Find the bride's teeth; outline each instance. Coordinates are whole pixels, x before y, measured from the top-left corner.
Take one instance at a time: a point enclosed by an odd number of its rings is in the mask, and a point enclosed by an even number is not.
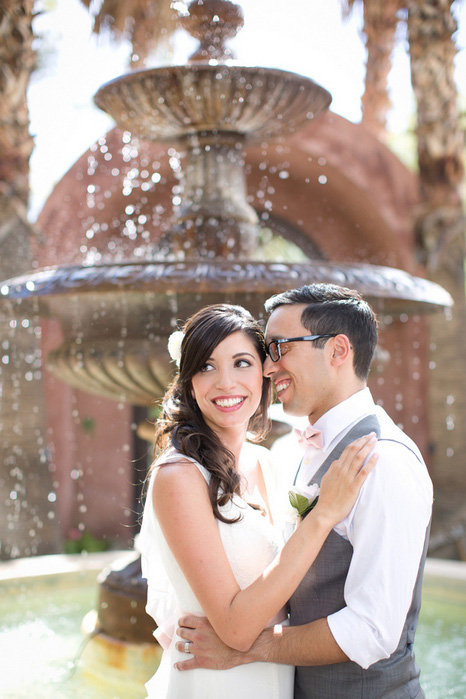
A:
[[[217,400],[214,402],[220,407],[233,407],[233,406],[238,404],[243,401],[243,398],[234,398],[236,399],[231,398],[233,399]]]

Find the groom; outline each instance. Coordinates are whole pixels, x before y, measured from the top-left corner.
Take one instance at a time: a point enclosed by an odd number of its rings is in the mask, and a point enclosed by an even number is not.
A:
[[[179,671],[199,667],[226,668],[245,663],[264,661],[296,665],[295,699],[335,699],[424,698],[413,653],[413,642],[420,608],[422,575],[425,561],[432,502],[432,485],[418,448],[373,401],[366,382],[377,341],[377,321],[372,310],[357,292],[330,284],[313,284],[272,297],[265,305],[270,315],[266,330],[267,353],[263,373],[273,380],[286,413],[296,416],[308,415],[310,424],[301,437],[308,443],[293,482],[301,488],[318,483],[349,442],[372,431],[377,431],[379,459],[350,515],[332,530],[317,559],[290,600],[290,626],[265,629],[247,653],[234,652],[219,641],[207,621],[190,615],[180,620],[179,636],[189,641],[194,658],[178,664]]]

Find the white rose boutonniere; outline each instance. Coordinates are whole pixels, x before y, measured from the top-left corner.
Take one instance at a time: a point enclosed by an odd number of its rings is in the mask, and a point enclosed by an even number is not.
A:
[[[297,524],[299,520],[311,511],[316,505],[318,501],[320,489],[319,485],[313,484],[306,489],[299,488],[295,486],[288,492],[291,509],[287,518],[289,521]]]
[[[169,336],[167,348],[171,358],[176,364],[178,368],[180,364],[181,354],[181,347],[184,336],[183,332],[179,330],[175,331]]]

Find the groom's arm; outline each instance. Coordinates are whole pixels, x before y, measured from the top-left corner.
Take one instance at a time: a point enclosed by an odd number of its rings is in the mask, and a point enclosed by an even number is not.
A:
[[[336,642],[331,632],[326,619],[322,618],[313,622],[298,626],[277,626],[263,631],[247,654],[251,656],[249,662],[262,661],[291,665],[304,666],[314,666],[347,662],[349,659]]]
[[[311,666],[346,662],[348,658],[339,647],[332,635],[326,619],[321,619],[304,625],[292,627],[278,625],[264,630],[258,637],[249,651],[243,653],[233,650],[221,642],[206,619],[192,615],[181,618],[177,633],[180,637],[192,643],[191,650],[194,657],[176,664],[178,670],[188,670],[198,668],[225,669],[253,662],[270,662],[291,665]],[[179,642],[177,646],[178,650],[184,651],[184,642]]]

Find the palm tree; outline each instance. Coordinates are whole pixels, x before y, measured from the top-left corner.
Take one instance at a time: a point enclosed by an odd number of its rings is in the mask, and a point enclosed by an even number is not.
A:
[[[464,178],[464,135],[461,128],[458,107],[458,97],[454,76],[454,61],[456,50],[452,37],[458,27],[451,11],[452,0],[407,0],[409,45],[411,64],[411,78],[417,105],[417,147],[422,204],[416,215],[415,226],[420,259],[426,267],[430,278],[439,283],[450,292],[455,302],[453,312],[446,317],[433,317],[431,323],[431,361],[435,366],[430,383],[430,400],[434,480],[437,485],[437,512],[443,507],[448,514],[463,505],[460,494],[464,485],[461,475],[464,467],[466,410],[466,377],[463,349],[466,345],[466,316],[464,267],[465,245],[465,218],[462,206],[460,188]]]
[[[416,129],[420,192],[422,204],[413,216],[419,259],[426,268],[430,279],[440,284],[449,291],[455,302],[453,310],[443,315],[433,316],[430,321],[430,365],[433,369],[429,377],[431,446],[431,471],[436,489],[435,515],[440,527],[447,527],[458,517],[466,520],[461,494],[464,488],[463,462],[466,449],[466,440],[463,426],[466,422],[466,376],[462,348],[466,346],[466,316],[464,267],[465,245],[465,220],[461,202],[460,188],[464,178],[463,156],[464,140],[458,110],[458,95],[454,77],[454,59],[456,52],[453,36],[457,28],[451,9],[452,0],[391,0],[385,3],[374,0],[359,0],[364,6],[364,32],[367,37],[368,53],[363,115],[363,121],[383,139],[388,101],[383,95],[387,85],[387,76],[391,66],[390,54],[395,36],[396,23],[402,14],[407,17],[412,84],[417,106],[417,124]],[[357,0],[349,0],[345,4],[348,13]],[[460,541],[456,552],[461,554]]]
[[[57,529],[53,519],[53,507],[47,497],[52,491],[52,481],[46,452],[43,391],[40,373],[40,347],[33,322],[26,318],[14,318],[10,309],[0,306],[0,334],[2,342],[2,354],[0,366],[0,427],[2,436],[0,444],[0,558],[55,552],[58,546]],[[34,233],[27,219],[29,160],[34,144],[29,132],[29,119],[26,92],[31,74],[35,66],[35,56],[32,46],[33,0],[3,0],[0,6],[0,273],[2,280],[30,269],[32,262],[30,239]]]
[[[131,64],[136,67],[142,65],[150,52],[157,47],[167,41],[176,28],[177,14],[172,8],[172,0],[128,0],[124,3],[119,0],[104,0],[95,16],[94,31],[99,34],[108,31],[117,39],[125,36],[130,39],[132,46]],[[90,8],[93,0],[81,0],[86,7]]]
[[[342,2],[343,14],[348,15],[356,4],[364,4],[364,24],[363,29],[366,39],[367,56],[365,82],[365,89],[362,99],[362,122],[375,136],[384,141],[386,137],[386,119],[390,104],[388,93],[388,77],[391,67],[391,55],[395,44],[397,27],[399,19],[398,14],[403,5],[402,0],[363,0],[349,0]]]

